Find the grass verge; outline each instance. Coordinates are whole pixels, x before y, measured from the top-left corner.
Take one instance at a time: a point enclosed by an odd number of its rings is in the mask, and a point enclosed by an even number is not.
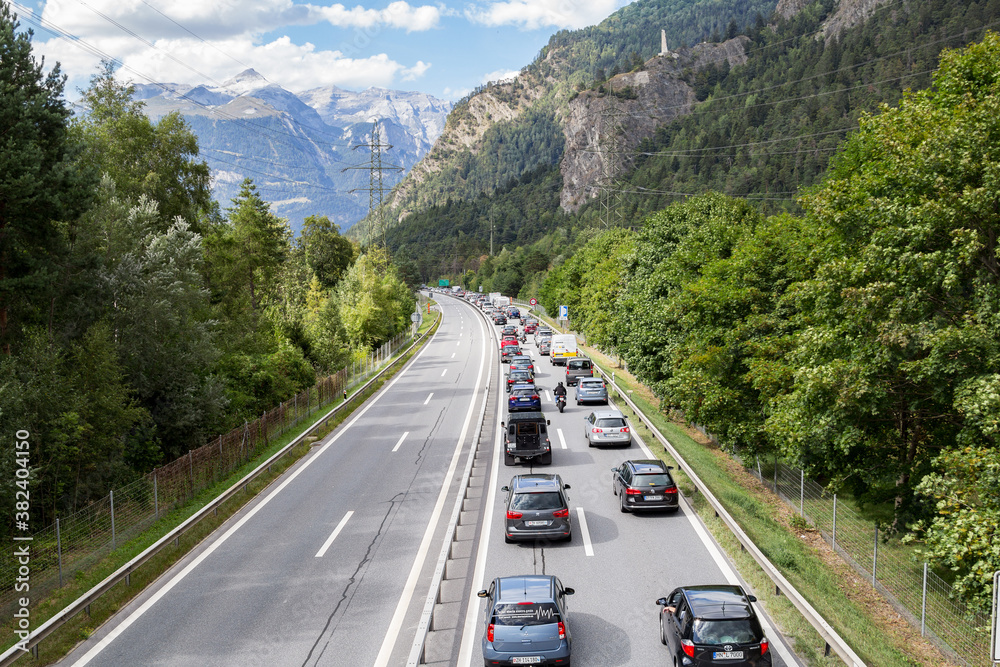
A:
[[[93,632],[277,479],[290,467],[310,451],[310,445],[302,443],[272,465],[271,472],[263,473],[247,484],[246,492],[235,495],[180,536],[174,546],[165,548],[131,574],[129,583],[119,582],[92,604],[89,613],[79,613],[38,644],[38,659],[33,662],[29,652],[17,660],[17,664],[48,665],[61,659],[80,642],[88,638]],[[84,594],[198,511],[312,426],[308,423],[276,440],[269,448],[222,480],[198,494],[188,503],[164,514],[159,521],[100,560],[91,568],[78,572],[65,585],[34,604],[31,608],[32,628],[37,627]],[[340,411],[312,434],[320,439],[326,436],[394,376],[422,345],[412,345],[401,354],[394,371],[384,375],[367,389],[348,398],[346,409]],[[4,643],[3,651],[15,643],[13,622],[7,621],[3,626],[9,639]],[[437,327],[441,317],[426,318],[419,331],[424,332]],[[326,407],[327,411],[344,400],[339,400]]]

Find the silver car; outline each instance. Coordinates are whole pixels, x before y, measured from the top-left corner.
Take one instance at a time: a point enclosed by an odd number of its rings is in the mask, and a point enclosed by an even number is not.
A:
[[[603,410],[590,413],[585,419],[585,435],[588,442],[588,446],[593,447],[597,445],[622,445],[629,448],[632,443],[630,429],[625,418],[619,410]]]
[[[608,404],[608,391],[602,378],[580,378],[576,384],[574,393],[577,406],[583,403],[600,403],[606,405]]]
[[[551,349],[551,338],[545,338],[537,344],[540,355],[550,355]]]

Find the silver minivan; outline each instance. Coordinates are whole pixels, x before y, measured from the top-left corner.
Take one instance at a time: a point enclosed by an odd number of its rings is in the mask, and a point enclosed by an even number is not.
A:
[[[623,414],[617,410],[602,410],[591,412],[585,419],[585,435],[588,442],[588,446],[593,447],[597,445],[616,445],[630,447],[632,443],[630,429]]]

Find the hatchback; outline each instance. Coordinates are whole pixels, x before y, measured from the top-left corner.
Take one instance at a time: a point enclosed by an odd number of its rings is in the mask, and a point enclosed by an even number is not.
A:
[[[493,313],[492,316],[493,323],[497,325],[504,325],[507,323],[507,319],[503,312],[498,310]]]
[[[517,336],[517,327],[514,325],[504,325],[501,330],[501,337],[513,336],[516,340]]]
[[[703,585],[677,588],[670,595],[655,602],[662,607],[659,615],[660,638],[672,654],[674,664],[695,667],[708,667],[720,665],[731,667],[770,667],[772,662],[769,644],[752,604],[757,598],[745,593],[742,587],[734,585]]]
[[[590,447],[598,445],[623,445],[629,448],[632,444],[630,429],[623,414],[617,410],[592,411],[585,419],[585,435]]]
[[[510,357],[510,369],[527,370],[534,372],[534,365],[531,357],[522,354]]]
[[[566,491],[571,487],[563,483],[559,474],[526,474],[513,477],[509,485],[502,487],[501,491],[507,492],[505,526],[504,533],[506,543],[521,540],[556,539],[570,541],[572,537],[572,527]]]
[[[486,599],[485,626],[482,647],[485,666],[526,664],[566,666],[570,664],[572,639],[567,618],[567,596],[574,594],[574,589],[564,586],[557,577],[550,575],[520,575],[495,578],[489,588],[478,592],[478,597]]]
[[[532,384],[515,384],[511,388],[508,400],[508,411],[512,412],[526,410],[541,411],[541,402],[536,387]]]
[[[521,351],[519,345],[515,343],[505,343],[501,349],[501,362],[509,362],[512,357],[521,355]]]
[[[507,372],[507,388],[508,394],[511,390],[515,384],[527,383],[533,385],[534,385],[534,377],[532,372],[524,370],[515,370],[517,369]]]
[[[531,320],[525,321],[524,328],[525,334],[534,334],[538,326],[537,322]]]
[[[534,341],[536,345],[544,338],[551,338],[553,334],[551,328],[539,326],[534,333]]]
[[[583,403],[600,403],[606,405],[608,404],[608,394],[606,386],[604,382],[601,378],[580,378],[575,387],[575,398],[577,406]]]
[[[674,468],[657,459],[650,460],[632,460],[623,462],[620,466],[613,468],[613,493],[619,497],[620,511],[624,513],[642,510],[669,509],[676,512],[679,508],[679,497],[676,485],[669,471]]]

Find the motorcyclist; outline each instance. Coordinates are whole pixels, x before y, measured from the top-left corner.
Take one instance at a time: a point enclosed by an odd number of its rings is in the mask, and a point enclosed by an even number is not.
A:
[[[553,395],[557,397],[561,396],[565,397],[567,394],[567,390],[563,384],[561,380],[553,390]]]

